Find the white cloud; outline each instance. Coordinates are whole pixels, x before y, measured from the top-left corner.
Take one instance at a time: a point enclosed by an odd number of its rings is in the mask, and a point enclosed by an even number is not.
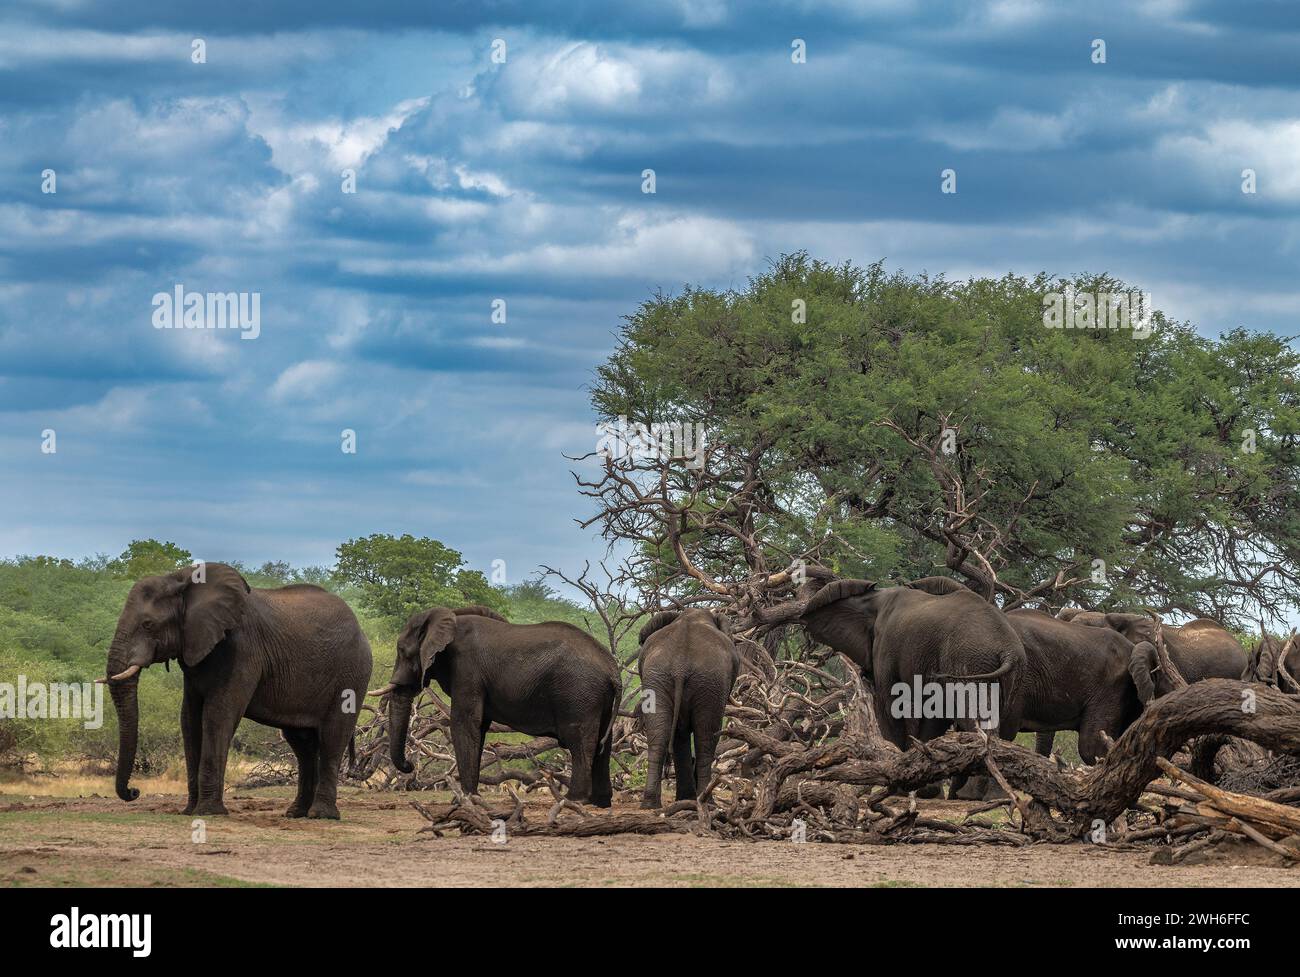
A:
[[[1242,169],[1255,169],[1258,179],[1258,192],[1261,198],[1279,198],[1291,201],[1300,200],[1300,120],[1289,119],[1280,121],[1221,120],[1209,123],[1200,134],[1165,137],[1158,143],[1158,151],[1172,167],[1194,166],[1205,181],[1239,193]]]
[[[295,364],[284,370],[275,381],[270,390],[270,397],[276,401],[318,398],[326,392],[323,388],[331,386],[341,373],[341,364],[320,360],[307,360]]]
[[[643,212],[620,213],[606,232],[580,244],[544,243],[501,255],[481,253],[437,259],[342,258],[344,270],[361,275],[424,275],[433,276],[475,273],[552,275],[557,278],[588,277],[636,277],[650,282],[675,283],[735,274],[752,268],[758,254],[753,239],[739,225],[718,219],[692,215],[653,219]]]
[[[248,131],[266,142],[272,152],[272,164],[287,175],[294,176],[306,171],[320,172],[326,166],[336,179],[341,168],[358,168],[385,144],[391,133],[401,128],[406,121],[430,103],[428,96],[403,100],[385,113],[375,116],[357,116],[346,120],[333,118],[299,122],[287,121],[277,100],[248,95]]]
[[[498,76],[499,89],[514,114],[548,117],[593,110],[611,114],[663,114],[681,109],[699,110],[703,104],[723,102],[731,97],[737,88],[722,59],[698,50],[626,45],[600,45],[585,41],[568,43],[541,55],[524,54],[510,64],[510,70]]]

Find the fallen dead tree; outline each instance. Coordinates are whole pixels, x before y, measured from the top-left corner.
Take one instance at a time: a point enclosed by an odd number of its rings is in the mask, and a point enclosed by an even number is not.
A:
[[[1207,841],[1214,841],[1227,834],[1238,834],[1246,837],[1288,862],[1300,861],[1300,809],[1267,799],[1225,790],[1207,783],[1160,757],[1159,766],[1170,778],[1185,785],[1187,789],[1162,789],[1161,793],[1173,799],[1166,807],[1170,827],[1175,828],[1186,826],[1209,829],[1211,833]],[[1278,844],[1278,839],[1291,838],[1297,845],[1292,848]]]
[[[1191,838],[1199,832],[1237,831],[1273,850],[1280,833],[1300,833],[1300,809],[1215,788],[1167,762],[1193,737],[1216,732],[1236,736],[1279,754],[1300,754],[1300,708],[1294,699],[1265,687],[1220,679],[1196,683],[1155,701],[1094,768],[1068,768],[1056,760],[977,732],[955,732],[902,751],[878,736],[866,695],[855,695],[838,736],[815,745],[774,736],[733,720],[726,734],[741,741],[754,769],[750,776],[720,771],[699,802],[684,802],[660,812],[608,815],[558,801],[544,822],[528,823],[522,806],[494,814],[479,798],[462,798],[442,811],[422,810],[435,829],[489,833],[494,829],[532,835],[697,832],[721,837],[870,843],[1021,844],[1085,839],[1130,844],[1140,840]],[[907,794],[943,778],[981,773],[991,775],[1013,795],[1004,805],[1014,809],[1006,824],[954,823],[921,815]],[[1161,774],[1170,774],[1199,791],[1192,812],[1140,804],[1140,797]],[[1156,788],[1167,796],[1175,788]]]

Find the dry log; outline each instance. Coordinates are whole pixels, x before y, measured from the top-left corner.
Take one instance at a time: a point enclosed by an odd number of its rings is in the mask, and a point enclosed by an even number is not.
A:
[[[1268,823],[1286,830],[1286,834],[1300,834],[1300,810],[1289,806],[1264,799],[1227,791],[1214,786],[1182,770],[1163,758],[1156,758],[1160,768],[1171,777],[1189,785],[1204,796],[1220,811],[1227,815],[1251,821]]]

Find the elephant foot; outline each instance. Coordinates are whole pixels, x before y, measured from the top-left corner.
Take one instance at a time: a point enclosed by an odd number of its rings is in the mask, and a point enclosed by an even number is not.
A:
[[[302,818],[308,816],[309,808],[296,802],[283,812],[282,817],[289,818]]]
[[[183,816],[190,816],[194,814],[196,806],[196,802],[191,801],[184,807],[180,813]]]
[[[332,803],[327,804],[320,801],[315,801],[307,813],[307,817],[311,819],[323,819],[340,820],[340,815],[336,805]]]
[[[643,798],[640,804],[640,808],[646,810],[652,810],[659,809],[662,805],[661,800],[657,798]]]
[[[222,816],[230,814],[222,801],[201,801],[194,806],[190,813],[197,816]]]
[[[609,796],[595,797],[590,802],[593,807],[608,809],[612,806],[612,795]]]
[[[933,799],[942,797],[942,787],[938,784],[929,784],[916,790],[915,794],[918,799]]]

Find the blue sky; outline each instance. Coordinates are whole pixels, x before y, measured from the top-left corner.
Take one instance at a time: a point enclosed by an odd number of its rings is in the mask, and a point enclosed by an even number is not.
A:
[[[513,583],[544,562],[574,570],[604,546],[572,521],[587,512],[564,459],[596,447],[585,387],[625,315],[656,289],[738,285],[789,250],[952,276],[1108,271],[1150,291],[1157,306],[1211,335],[1240,325],[1291,334],[1300,291],[1300,74],[1300,4],[1179,2],[987,3],[796,1],[755,7],[717,0],[628,5],[606,2],[391,3],[151,4],[10,0],[0,18],[0,459],[0,555],[118,553],[132,537],[171,538],[203,558],[329,564],[340,540],[377,531],[436,536],[483,569],[501,558]],[[191,290],[261,293],[261,336],[151,328],[152,296],[180,282]],[[958,171],[958,194],[939,193],[942,169]],[[1244,168],[1258,172],[1258,193],[1240,192]],[[342,429],[357,431],[357,454],[340,451]],[[657,194],[641,193],[642,169],[656,170]],[[807,63],[791,63],[792,39],[806,41]],[[57,431],[57,453],[40,452],[44,429]],[[41,193],[43,170],[57,172],[57,194]],[[191,62],[192,39],[206,41],[206,64]],[[356,170],[357,193],[342,193],[342,170]],[[1106,64],[1090,61],[1095,38],[1106,41]],[[493,300],[506,300],[507,322],[492,322]],[[506,42],[505,64],[489,59],[496,38]]]

